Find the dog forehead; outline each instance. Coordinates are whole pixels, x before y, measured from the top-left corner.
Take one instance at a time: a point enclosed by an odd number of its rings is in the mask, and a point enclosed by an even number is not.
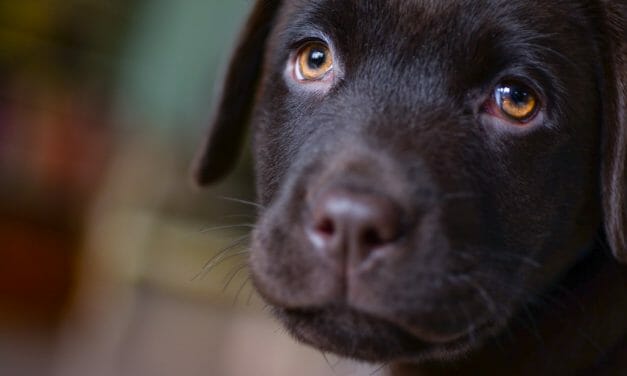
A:
[[[282,23],[289,25],[310,26],[351,31],[353,35],[358,31],[365,37],[373,37],[371,34],[386,35],[396,34],[394,30],[406,34],[412,34],[420,31],[429,20],[435,19],[441,24],[446,24],[453,21],[451,15],[444,15],[464,6],[459,1],[399,0],[384,1],[380,0],[289,0],[284,2],[282,9]]]
[[[407,59],[429,56],[430,60],[458,67],[468,63],[467,59],[474,53],[485,56],[490,51],[495,54],[514,55],[522,52],[515,47],[524,47],[542,40],[542,44],[549,45],[556,35],[564,35],[564,25],[576,25],[583,22],[578,17],[581,7],[576,1],[543,3],[535,0],[489,0],[480,2],[464,0],[289,0],[284,2],[275,26],[279,46],[292,46],[303,40],[313,38],[328,39],[337,50],[362,62],[364,54],[374,57],[383,52],[395,66],[409,66],[406,61],[393,61],[398,58]],[[574,39],[581,37],[573,34]]]
[[[426,22],[432,21],[437,23],[453,25],[462,18],[478,22],[484,19],[496,20],[505,16],[504,22],[516,17],[527,18],[537,15],[541,17],[567,15],[569,8],[573,9],[580,8],[577,1],[556,1],[551,3],[535,0],[488,0],[484,1],[466,0],[287,0],[282,3],[282,12],[292,19],[307,17],[310,22],[323,22],[327,19],[346,20],[357,18],[370,22],[387,23],[394,25],[412,25],[415,29],[419,29]]]
[[[483,27],[515,31],[521,24],[529,31],[553,33],[558,32],[561,24],[582,22],[577,17],[586,6],[579,1],[568,1],[560,0],[549,2],[537,0],[488,0],[484,1],[466,0],[284,0],[278,20],[279,26],[316,27],[327,31],[331,29],[351,39],[368,38],[372,40],[384,35],[404,39],[426,34],[432,37],[441,34],[450,39],[452,33],[460,34],[473,32]],[[509,37],[506,35],[496,35],[496,37]]]
[[[385,9],[400,14],[406,14],[413,11],[419,10],[423,12],[429,12],[436,13],[454,7],[458,7],[462,8],[470,5],[474,6],[484,4],[488,7],[497,5],[499,2],[508,3],[512,1],[490,0],[476,4],[472,1],[466,0],[287,0],[283,2],[283,7],[298,11],[305,11],[309,9],[333,9],[338,11],[345,10],[354,10],[379,11]]]

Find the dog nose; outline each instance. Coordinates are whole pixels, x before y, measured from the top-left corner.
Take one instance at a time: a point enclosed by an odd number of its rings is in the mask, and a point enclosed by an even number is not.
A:
[[[400,234],[400,211],[393,201],[381,195],[373,193],[358,193],[345,190],[329,190],[323,194],[315,201],[312,209],[313,219],[309,233],[310,239],[316,248],[335,258],[346,257],[349,267],[363,262],[373,253],[396,240]]]

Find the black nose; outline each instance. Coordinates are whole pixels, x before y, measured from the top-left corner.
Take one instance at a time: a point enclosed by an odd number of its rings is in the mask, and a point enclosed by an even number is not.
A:
[[[400,211],[393,201],[379,194],[355,192],[343,189],[327,190],[314,201],[312,209],[313,219],[309,231],[309,237],[315,247],[327,253],[332,257],[347,257],[348,267],[354,267],[366,260],[370,255],[395,241],[400,236]]]

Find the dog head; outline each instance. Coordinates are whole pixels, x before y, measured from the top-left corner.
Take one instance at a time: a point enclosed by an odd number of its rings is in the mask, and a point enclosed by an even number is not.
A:
[[[197,181],[204,185],[223,176],[231,167],[248,124],[252,125],[258,196],[263,209],[253,237],[250,263],[256,287],[296,337],[319,348],[352,357],[377,361],[449,357],[462,352],[503,329],[518,309],[567,271],[593,242],[605,238],[617,259],[627,261],[626,232],[626,78],[625,7],[617,2],[467,1],[396,0],[392,1],[270,0],[257,2],[230,65],[216,113],[196,168]]]

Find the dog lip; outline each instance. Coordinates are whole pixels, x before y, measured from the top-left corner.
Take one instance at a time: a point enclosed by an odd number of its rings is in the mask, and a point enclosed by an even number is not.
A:
[[[295,338],[325,351],[373,362],[387,362],[400,359],[454,359],[463,357],[469,349],[484,341],[489,337],[498,333],[499,323],[487,320],[482,324],[471,327],[468,331],[454,338],[447,338],[449,342],[436,342],[423,338],[399,323],[374,316],[346,307],[339,306],[312,309],[288,309],[274,306],[274,313],[284,323]]]
[[[342,312],[358,316],[373,324],[377,323],[391,326],[400,332],[410,336],[424,345],[454,347],[462,346],[471,340],[476,332],[488,331],[493,325],[488,319],[478,323],[471,325],[467,329],[449,333],[440,333],[423,328],[416,327],[395,319],[371,313],[365,311],[347,304],[330,306],[313,308],[297,308],[275,307],[289,316],[297,317],[301,320],[310,320],[315,321],[317,317],[324,315],[329,312]]]
[[[443,345],[451,345],[465,343],[470,340],[474,333],[488,330],[493,325],[488,319],[477,323],[469,325],[466,329],[455,332],[447,333],[439,333],[435,331],[430,331],[420,328],[411,326],[399,325],[406,331],[410,333],[414,336],[423,340],[429,343]]]
[[[397,319],[392,318],[367,312],[363,310],[352,308],[357,312],[378,320],[384,321],[389,323],[418,339],[426,343],[437,345],[445,345],[454,343],[458,341],[462,341],[472,333],[487,324],[485,321],[477,324],[470,325],[465,329],[453,331],[441,331],[429,329],[428,326],[421,326],[409,324]]]

